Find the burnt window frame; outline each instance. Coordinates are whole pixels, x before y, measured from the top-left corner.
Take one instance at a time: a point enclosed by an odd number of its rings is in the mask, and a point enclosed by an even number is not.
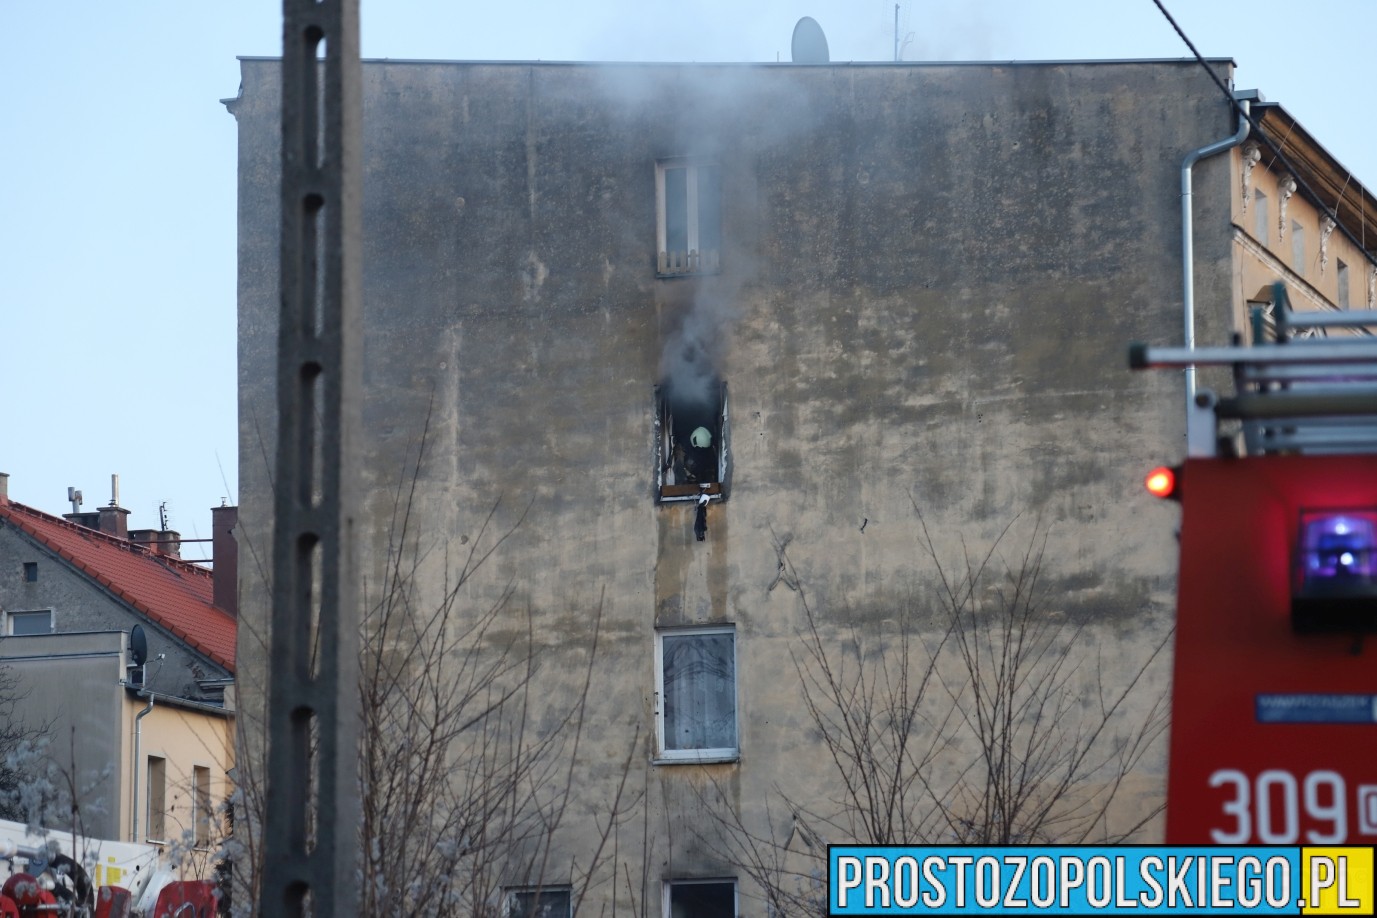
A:
[[[673,878],[664,880],[662,888],[662,918],[672,918],[673,888],[678,887],[718,885],[724,886],[730,885],[732,892],[732,907],[731,911],[733,918],[739,915],[740,899],[739,883],[736,877],[715,877],[711,878]]]
[[[723,189],[721,165],[716,160],[691,157],[670,157],[656,160],[655,167],[656,236],[655,260],[657,277],[665,278],[701,276],[720,273],[723,248]],[[685,170],[683,196],[685,245],[683,264],[679,264],[672,259],[669,249],[669,208],[671,201],[666,173],[681,169]],[[704,194],[713,195],[713,189],[704,190],[702,179],[703,174],[711,174],[715,183],[715,222],[704,219]],[[704,250],[705,236],[716,236],[717,247],[711,250]]]
[[[675,441],[673,435],[672,414],[668,400],[669,385],[667,381],[654,386],[654,414],[652,447],[654,468],[654,492],[656,503],[695,502],[703,490],[699,484],[676,481],[672,484],[666,484],[668,473],[673,467]],[[717,459],[717,480],[708,484],[707,492],[712,502],[726,500],[730,489],[730,435],[728,386],[724,380],[717,379],[718,403],[712,413],[715,425],[712,429]]]

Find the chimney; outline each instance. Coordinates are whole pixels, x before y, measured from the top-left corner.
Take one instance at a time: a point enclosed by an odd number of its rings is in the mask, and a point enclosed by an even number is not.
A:
[[[127,525],[127,521],[130,511],[124,508],[112,505],[99,508],[96,528],[103,533],[126,540],[129,536]],[[82,514],[88,517],[92,514]]]
[[[9,504],[8,493],[8,483],[9,473],[0,472],[0,507],[5,507]]]
[[[130,530],[128,536],[131,542],[146,547],[151,553],[165,556],[180,560],[180,533],[170,530],[142,529],[138,530]]]
[[[99,530],[101,513],[94,511],[85,511],[63,514],[63,518],[78,525],[88,528]]]
[[[233,532],[237,524],[237,506],[223,506],[212,509],[213,604],[237,619],[238,613],[237,590],[237,541]]]
[[[159,530],[156,537],[156,546],[159,553],[168,557],[180,560],[180,533],[172,530]]]
[[[127,522],[130,511],[119,506],[119,483],[118,474],[111,474],[111,481],[112,498],[110,504],[99,508],[95,528],[105,534],[124,539],[129,539]]]

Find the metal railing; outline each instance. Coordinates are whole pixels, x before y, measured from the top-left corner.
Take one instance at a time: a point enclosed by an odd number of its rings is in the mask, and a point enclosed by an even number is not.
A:
[[[1186,423],[1211,427],[1212,456],[1224,451],[1240,455],[1377,453],[1377,311],[1292,311],[1284,285],[1276,283],[1271,307],[1276,330],[1270,336],[1259,307],[1253,307],[1254,344],[1199,348],[1157,348],[1138,343],[1130,345],[1129,361],[1131,369],[1163,369],[1226,365],[1233,370],[1234,395],[1221,397],[1207,388],[1198,391]],[[1224,423],[1237,421],[1239,427],[1231,432]]]

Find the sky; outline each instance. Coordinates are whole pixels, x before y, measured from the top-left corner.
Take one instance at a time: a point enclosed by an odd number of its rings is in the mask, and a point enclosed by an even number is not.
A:
[[[170,526],[187,538],[210,537],[210,507],[237,502],[236,297],[236,126],[220,100],[237,94],[239,56],[278,56],[281,48],[281,4],[259,0],[115,0],[62,3],[0,0],[0,407],[0,472],[8,472],[10,498],[51,513],[68,513],[67,487],[83,490],[85,511],[111,502],[111,473],[120,475],[120,505],[129,509],[132,528],[157,528],[164,503]],[[360,21],[364,58],[475,60],[789,61],[793,26],[806,14],[822,25],[833,62],[894,60],[896,0],[591,0],[584,4],[539,0],[475,3],[435,0],[364,0]],[[1377,0],[1252,0],[1163,0],[1203,55],[1236,60],[1236,83],[1284,106],[1362,183],[1377,186],[1377,149],[1360,91],[1377,13]],[[1151,0],[897,0],[903,60],[1041,60],[1190,57],[1190,52]]]

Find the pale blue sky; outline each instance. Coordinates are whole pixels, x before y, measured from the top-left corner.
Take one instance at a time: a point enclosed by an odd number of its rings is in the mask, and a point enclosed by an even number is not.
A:
[[[209,507],[237,499],[235,363],[236,125],[218,100],[238,91],[238,56],[280,53],[280,5],[262,0],[112,0],[61,4],[0,0],[0,405],[0,471],[9,471],[11,497],[53,513],[67,512],[66,486],[84,490],[86,510],[110,501],[110,473],[121,474],[121,500],[136,527],[156,527],[159,502],[167,501],[171,525],[188,537],[210,536]],[[362,39],[364,57],[530,60],[788,61],[792,27],[803,14],[817,19],[828,37],[833,60],[892,60],[894,0],[595,0],[582,4],[537,0],[482,4],[423,0],[363,2]],[[1377,0],[1253,0],[1167,0],[1167,6],[1205,55],[1235,58],[1238,84],[1284,106],[1363,182],[1377,184],[1377,152],[1363,95]],[[1149,0],[899,0],[906,60],[1019,60],[1187,57],[1188,50]]]

